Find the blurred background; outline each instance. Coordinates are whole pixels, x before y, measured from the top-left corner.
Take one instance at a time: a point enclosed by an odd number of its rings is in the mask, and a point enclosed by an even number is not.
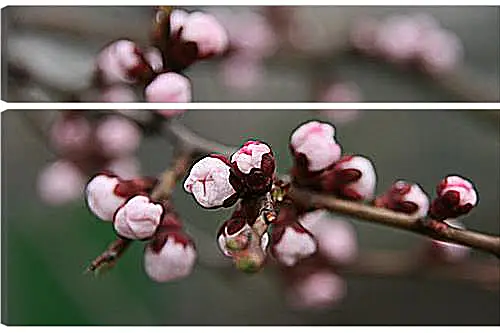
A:
[[[81,193],[73,202],[57,205],[47,197],[42,200],[39,191],[41,173],[58,158],[45,140],[54,111],[17,111],[2,112],[2,322],[11,325],[444,325],[500,325],[500,299],[497,270],[489,275],[497,284],[488,286],[480,280],[438,274],[430,275],[376,276],[357,274],[341,275],[348,287],[345,296],[322,310],[292,308],[288,301],[287,286],[281,272],[271,265],[257,275],[246,275],[234,269],[218,250],[215,239],[219,225],[231,214],[230,210],[205,211],[178,184],[173,199],[187,231],[195,240],[199,254],[198,264],[190,276],[180,281],[162,284],[151,281],[142,269],[143,245],[135,242],[112,270],[96,278],[83,273],[86,267],[115,237],[110,225],[100,221],[87,210]],[[332,120],[337,127],[336,137],[346,153],[357,153],[373,158],[378,176],[377,193],[383,193],[396,178],[419,182],[425,191],[433,197],[436,184],[447,174],[456,173],[473,180],[479,192],[479,206],[461,221],[468,227],[486,233],[499,234],[500,164],[500,111],[359,111],[348,121],[337,121],[322,114],[306,111],[188,111],[177,120],[206,138],[237,146],[249,138],[260,138],[271,145],[277,157],[279,173],[286,173],[292,163],[287,149],[290,132],[304,121],[313,119]],[[410,254],[428,244],[428,239],[369,223],[347,219],[355,228],[361,252],[386,251],[402,251]],[[142,137],[136,153],[142,175],[157,175],[168,165],[173,149],[163,137]],[[496,259],[473,250],[466,259],[498,266]]]
[[[347,6],[259,7],[238,6],[201,8],[215,15],[228,31],[233,53],[216,59],[212,59],[194,64],[184,73],[192,80],[195,102],[301,102],[324,101],[338,102],[471,101],[488,102],[500,100],[499,48],[500,28],[498,7],[436,7],[351,7]],[[144,46],[148,44],[153,12],[153,7],[20,7],[10,6],[2,9],[3,100],[12,101],[67,101],[76,98],[93,101],[98,98],[89,89],[95,58],[101,48],[117,38],[129,38]],[[189,11],[200,8],[184,7]]]

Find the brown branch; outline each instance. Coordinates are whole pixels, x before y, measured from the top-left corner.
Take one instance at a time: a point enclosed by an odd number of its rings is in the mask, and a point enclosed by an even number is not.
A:
[[[160,177],[160,181],[151,194],[151,199],[155,201],[163,201],[169,199],[175,187],[178,180],[184,176],[192,161],[192,154],[189,152],[181,152],[175,157],[171,167],[164,171]],[[104,267],[113,267],[132,242],[130,239],[119,238],[112,242],[103,253],[93,260],[85,272],[97,272]]]
[[[310,209],[325,209],[356,218],[373,222],[395,228],[427,236],[437,240],[459,244],[494,254],[500,258],[500,237],[452,227],[440,222],[429,220],[422,220],[403,213],[396,212],[383,208],[375,207],[360,203],[339,199],[335,197],[316,193],[292,186],[288,194],[293,200]],[[434,227],[438,223],[438,228]]]

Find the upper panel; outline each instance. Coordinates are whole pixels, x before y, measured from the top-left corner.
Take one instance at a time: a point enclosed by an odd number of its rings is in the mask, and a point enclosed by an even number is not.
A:
[[[11,102],[130,102],[143,101],[166,102],[409,102],[491,102],[500,100],[499,47],[500,36],[499,9],[495,7],[270,7],[183,7],[5,7],[2,12],[2,99]]]

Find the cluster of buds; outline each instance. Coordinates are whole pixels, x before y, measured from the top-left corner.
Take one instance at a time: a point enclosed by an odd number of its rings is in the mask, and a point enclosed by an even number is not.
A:
[[[294,165],[291,172],[295,182],[301,186],[332,194],[345,199],[359,201],[372,200],[375,191],[376,181],[376,175],[373,165],[368,158],[358,155],[342,155],[342,149],[335,139],[335,129],[331,124],[315,121],[311,121],[301,126],[292,134],[290,142],[290,149],[294,158]]]
[[[90,113],[86,111],[64,111],[59,113],[50,130],[50,145],[57,154],[59,159],[44,169],[39,176],[38,187],[39,194],[44,202],[54,205],[63,204],[76,199],[81,195],[88,177],[102,170],[107,170],[124,177],[132,177],[138,174],[138,163],[134,155],[141,141],[141,133],[138,127],[132,122],[120,116],[108,116],[92,118]]]
[[[197,11],[190,13],[181,9],[172,10],[168,7],[156,7],[150,47],[140,48],[135,42],[125,39],[112,42],[101,51],[97,58],[95,76],[95,82],[102,92],[101,99],[105,102],[131,102],[136,100],[137,96],[133,88],[139,87],[146,101],[159,103],[172,102],[185,103],[191,101],[192,95],[191,81],[182,75],[183,71],[196,62],[214,57],[222,54],[226,51],[229,41],[225,30],[215,17],[209,14]],[[182,110],[165,110],[164,113],[168,116],[183,112]]]
[[[144,256],[144,269],[149,277],[158,282],[165,282],[182,278],[190,274],[196,261],[196,252],[193,241],[183,231],[181,221],[168,200],[155,201],[151,196],[151,192],[157,184],[157,180],[145,177],[128,180],[124,180],[114,174],[106,173],[99,173],[91,179],[86,188],[86,195],[87,205],[91,212],[103,221],[112,222],[116,233],[121,239],[147,241]]]
[[[383,57],[393,62],[401,64],[418,64],[426,71],[433,74],[440,74],[452,70],[460,63],[463,52],[463,46],[456,34],[442,27],[433,17],[426,14],[416,14],[412,16],[406,15],[389,16],[380,22],[374,19],[365,18],[354,26],[351,36],[351,43],[357,50],[370,55]]]
[[[301,225],[298,219],[300,211],[289,202],[285,201],[281,203],[279,209],[272,195],[276,179],[275,174],[275,159],[271,148],[265,143],[258,141],[248,141],[229,158],[218,155],[213,155],[203,158],[194,164],[184,184],[185,190],[193,195],[196,201],[205,208],[228,207],[233,205],[240,199],[237,209],[233,213],[230,219],[223,223],[218,233],[217,238],[220,249],[227,256],[233,258],[237,267],[248,272],[258,271],[264,264],[268,250],[279,263],[286,266],[292,266],[301,260],[314,254],[317,249],[317,243],[313,235]]]
[[[434,221],[444,222],[441,224],[437,224],[437,227],[450,226],[456,228],[463,229],[464,227],[460,222],[454,219],[470,212],[473,207],[477,205],[477,194],[471,182],[459,176],[451,175],[442,180],[438,185],[436,192],[437,196],[431,203],[428,196],[418,184],[408,182],[401,180],[396,181],[386,192],[374,200],[374,205],[378,207],[382,207],[413,216],[420,219],[429,218]],[[471,249],[461,245],[434,240],[426,241],[424,248],[424,254],[426,259],[436,262],[455,263],[460,261],[466,257]]]

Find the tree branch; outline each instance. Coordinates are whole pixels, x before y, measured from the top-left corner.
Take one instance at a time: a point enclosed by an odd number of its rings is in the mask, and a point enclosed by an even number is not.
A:
[[[452,227],[438,221],[426,220],[422,220],[403,213],[396,212],[383,208],[375,207],[360,203],[339,199],[335,197],[312,192],[292,186],[288,194],[293,200],[310,209],[326,209],[334,212],[369,221],[395,228],[427,236],[437,240],[463,245],[494,254],[500,258],[500,237]]]

